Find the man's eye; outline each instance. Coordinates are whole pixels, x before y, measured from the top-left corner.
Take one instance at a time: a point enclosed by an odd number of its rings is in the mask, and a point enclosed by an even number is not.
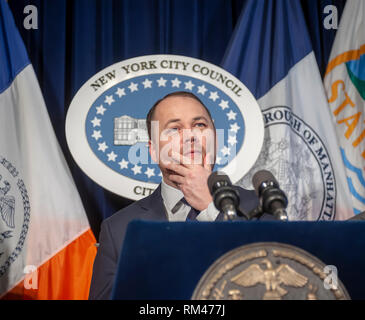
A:
[[[196,123],[195,126],[200,127],[206,127],[206,124],[204,123]]]

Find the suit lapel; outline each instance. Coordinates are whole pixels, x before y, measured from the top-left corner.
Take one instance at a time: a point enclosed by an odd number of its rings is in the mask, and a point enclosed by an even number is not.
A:
[[[139,201],[138,200],[138,205],[144,210],[146,211],[146,218],[153,220],[167,221],[166,211],[161,194],[161,183],[156,190],[150,195]]]

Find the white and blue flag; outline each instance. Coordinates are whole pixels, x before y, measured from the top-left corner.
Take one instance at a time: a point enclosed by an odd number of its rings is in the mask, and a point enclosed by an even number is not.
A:
[[[290,220],[343,220],[353,216],[349,192],[346,181],[344,166],[338,146],[335,129],[332,122],[328,103],[306,26],[300,2],[287,0],[269,1],[258,1],[254,0],[245,2],[239,21],[222,63],[223,67],[241,80],[255,96],[262,110],[265,127],[265,135],[263,147],[255,166],[237,183],[244,187],[251,187],[252,174],[261,169],[268,169],[273,173],[286,193],[289,201],[288,212]]]

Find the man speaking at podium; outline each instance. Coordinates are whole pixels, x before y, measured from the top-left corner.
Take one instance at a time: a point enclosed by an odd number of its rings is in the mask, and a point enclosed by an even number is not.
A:
[[[210,112],[196,96],[189,92],[174,92],[157,101],[150,110],[146,118],[149,137],[149,151],[153,160],[158,163],[163,177],[162,182],[156,190],[149,196],[130,205],[103,221],[100,232],[98,253],[95,259],[89,299],[110,299],[119,256],[127,227],[128,223],[134,219],[140,219],[162,221],[185,221],[189,220],[206,221],[222,220],[223,216],[215,207],[208,186],[207,181],[214,167],[216,150],[216,131]],[[238,188],[240,196],[240,205],[243,210],[249,211],[258,206],[258,199],[254,192]]]

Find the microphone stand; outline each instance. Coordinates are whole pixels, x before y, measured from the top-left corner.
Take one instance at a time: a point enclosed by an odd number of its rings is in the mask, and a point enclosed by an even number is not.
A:
[[[254,218],[260,219],[261,217],[264,213],[264,210],[263,212],[262,208],[260,204],[259,206],[252,210],[246,214],[245,213],[245,218],[246,216],[247,220],[252,220]]]
[[[254,218],[259,218],[266,212],[274,215],[277,220],[283,221],[287,221],[288,217],[286,209],[288,202],[287,198],[285,194],[282,190],[274,188],[268,188],[260,197],[260,202],[259,206],[252,210],[248,214],[244,214],[246,215],[248,221]]]

